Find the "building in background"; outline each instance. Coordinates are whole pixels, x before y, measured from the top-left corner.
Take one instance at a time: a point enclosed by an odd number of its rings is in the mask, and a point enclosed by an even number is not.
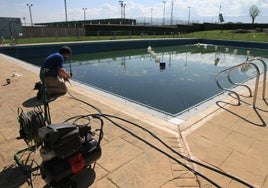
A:
[[[7,38],[13,38],[15,39],[22,35],[22,26],[21,19],[19,18],[4,17],[0,17],[0,37]]]

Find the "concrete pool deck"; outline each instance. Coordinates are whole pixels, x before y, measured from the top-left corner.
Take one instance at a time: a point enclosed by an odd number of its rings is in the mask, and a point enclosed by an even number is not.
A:
[[[268,187],[268,128],[266,124],[268,120],[268,110],[267,103],[260,98],[261,91],[257,100],[257,109],[250,107],[253,98],[243,98],[242,105],[236,107],[236,101],[232,98],[221,101],[186,121],[182,122],[179,126],[172,123],[136,109],[121,101],[116,101],[90,89],[82,87],[74,81],[68,90],[72,95],[89,103],[101,109],[102,113],[118,116],[140,125],[151,131],[173,149],[183,155],[233,176],[255,187]],[[172,152],[146,132],[127,123],[114,119],[117,123],[131,131],[132,135],[115,126],[110,122],[104,119],[104,138],[101,144],[102,150],[102,157],[97,161],[94,171],[86,170],[77,177],[78,187],[161,187],[165,188],[178,187],[214,187],[211,183],[183,167],[178,161],[196,170],[216,183],[221,187],[248,187],[236,181],[200,166]],[[33,110],[37,103],[35,98],[36,92],[33,88],[34,84],[38,79],[38,68],[0,53],[0,76],[1,80],[0,99],[1,120],[0,131],[0,187],[30,187],[27,179],[16,165],[13,159],[15,152],[26,147],[24,141],[15,139],[19,136],[19,124],[17,120],[17,108],[22,107],[25,112]],[[96,113],[94,109],[74,99],[67,94],[49,103],[52,123],[60,123],[70,117],[83,114]],[[33,187],[44,187],[45,183],[37,172],[32,178]],[[168,154],[161,153],[133,135],[140,137]],[[5,80],[11,77],[11,83],[7,85]],[[38,151],[35,155],[38,162]]]

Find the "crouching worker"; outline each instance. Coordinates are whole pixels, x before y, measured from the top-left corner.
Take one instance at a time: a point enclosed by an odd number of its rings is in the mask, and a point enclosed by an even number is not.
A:
[[[47,57],[41,67],[40,72],[40,78],[42,80],[44,76],[44,80],[47,88],[47,94],[49,97],[54,96],[63,95],[67,92],[67,88],[65,84],[65,81],[69,81],[71,77],[71,75],[63,68],[63,64],[65,61],[72,53],[70,48],[66,46],[62,46],[59,52],[55,53],[52,54]],[[39,91],[37,95],[37,99],[41,99],[42,93],[39,89]]]

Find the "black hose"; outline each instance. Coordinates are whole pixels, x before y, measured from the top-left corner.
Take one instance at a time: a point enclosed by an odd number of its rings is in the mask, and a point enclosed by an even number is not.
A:
[[[122,118],[117,116],[107,114],[103,114],[101,115],[107,119],[107,117],[115,118],[133,125],[143,130],[148,133],[154,138],[156,139],[161,143],[167,148],[174,153],[178,155],[182,158],[188,161],[201,166],[208,169],[225,176],[234,180],[248,187],[252,187],[253,188],[253,186],[242,180],[229,174],[212,167],[194,160],[176,151],[165,143],[165,142],[158,137],[153,133],[147,129],[137,124]]]
[[[155,146],[150,143],[144,139],[138,136],[129,130],[123,127],[117,123],[112,120],[108,117],[110,115],[104,115],[103,113],[103,117],[105,118],[112,123],[123,130],[127,132],[138,139],[155,149],[161,153],[165,155],[171,159],[175,161],[193,173],[197,175],[198,175],[206,180],[210,183],[214,185],[215,186],[220,188],[222,186],[220,186],[216,183],[207,177],[190,167],[185,164],[169,154]]]
[[[101,110],[93,105],[89,104],[91,103],[85,102],[85,101],[78,98],[72,95],[69,91],[68,89],[67,92],[71,97],[72,98],[76,100],[89,106],[95,109],[99,114],[100,117],[102,113]]]
[[[26,113],[23,112],[22,108],[19,107],[17,111],[18,113],[18,121],[20,125],[20,131],[19,129],[20,137],[20,138],[24,139],[24,140],[27,144],[33,140],[38,141],[38,129],[44,126],[45,126],[45,121],[43,117],[41,109],[40,109],[29,111]]]
[[[169,146],[163,141],[153,133],[147,129],[135,123],[120,117],[112,115],[106,114],[102,114],[101,110],[93,105],[90,104],[82,100],[75,97],[68,91],[69,95],[76,100],[81,102],[95,109],[100,113],[98,114],[94,114],[99,117],[103,117],[114,124],[115,125],[119,127],[133,136],[139,139],[158,151],[164,154],[180,164],[195,174],[196,174],[203,178],[212,184],[217,187],[221,187],[220,186],[205,176],[188,166],[170,155],[169,154],[154,146],[150,143],[140,137],[136,135],[132,132],[118,124],[109,118],[115,118],[133,125],[139,128],[148,133],[153,137],[156,139],[171,151],[187,161],[198,165],[203,167],[220,174],[236,181],[248,187],[253,188],[253,186],[246,182],[240,179],[222,171],[202,163],[194,160],[186,156],[179,153]],[[78,117],[80,116],[75,116]]]

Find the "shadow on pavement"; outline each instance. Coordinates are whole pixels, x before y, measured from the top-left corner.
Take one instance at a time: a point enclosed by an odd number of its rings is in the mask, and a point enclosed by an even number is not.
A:
[[[64,181],[62,184],[58,185],[54,185],[53,187],[58,188],[67,187],[84,188],[89,187],[93,184],[96,177],[96,175],[94,169],[88,168],[86,168],[80,173],[71,177],[70,179]],[[51,188],[51,186],[49,185],[45,185],[44,188]]]
[[[20,168],[14,164],[6,167],[0,172],[0,187],[19,187],[24,184],[24,183],[28,181],[28,178],[23,173]],[[15,180],[17,181],[14,181]]]
[[[265,127],[266,125],[266,123],[256,108],[252,108],[252,111],[253,109],[255,113],[257,118],[259,119],[259,122],[253,121],[252,119],[252,122],[249,118],[245,117],[242,116],[234,112],[230,109],[229,109],[223,105],[229,104],[227,105],[237,106],[239,105],[234,105],[230,103],[222,101],[217,101],[216,104],[222,109],[223,109],[228,112],[234,115],[235,116],[236,116],[242,120],[244,120],[244,121],[256,126]]]
[[[25,101],[24,101],[22,105],[25,107],[37,107],[41,105],[42,105],[41,101],[37,100],[36,97],[34,97],[29,99]]]
[[[87,168],[82,171],[82,172],[77,175],[73,177],[72,178],[73,181],[77,183],[76,184],[77,188],[82,188],[89,187],[93,184],[96,177],[96,173],[95,173],[94,169],[90,168]]]
[[[37,100],[37,98],[35,97],[33,97],[23,102],[22,105],[25,107],[37,107],[43,105],[43,102],[41,100]],[[59,95],[55,96],[53,96],[48,99],[48,102],[50,102],[54,101],[59,97],[61,96]]]

